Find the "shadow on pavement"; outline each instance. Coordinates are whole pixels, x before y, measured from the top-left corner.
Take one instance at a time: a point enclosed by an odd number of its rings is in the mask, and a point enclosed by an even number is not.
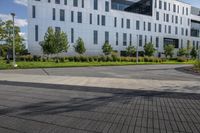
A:
[[[10,82],[6,81],[0,81],[0,84],[3,85],[20,86],[38,88],[45,89],[70,90],[77,91],[78,94],[80,90],[81,91],[91,92],[98,93],[108,93],[112,95],[108,96],[104,96],[103,94],[99,96],[95,96],[94,98],[84,98],[74,97],[69,100],[61,99],[63,100],[51,100],[44,102],[32,103],[28,105],[10,108],[0,110],[0,115],[4,115],[12,113],[14,113],[18,115],[26,115],[30,116],[41,115],[47,115],[58,114],[66,112],[81,111],[91,111],[106,105],[111,102],[113,102],[122,105],[130,104],[133,100],[139,97],[143,99],[144,101],[147,100],[148,102],[154,99],[155,98],[160,98],[179,99],[196,100],[200,100],[200,94],[182,93],[173,92],[173,91],[177,90],[173,88],[168,86],[163,86],[165,87],[172,92],[166,92],[154,91],[132,90],[119,89],[107,88],[89,87],[79,86],[57,85],[44,84],[32,83]],[[200,89],[199,86],[185,86],[187,87],[183,87],[183,89],[189,89],[193,90]]]

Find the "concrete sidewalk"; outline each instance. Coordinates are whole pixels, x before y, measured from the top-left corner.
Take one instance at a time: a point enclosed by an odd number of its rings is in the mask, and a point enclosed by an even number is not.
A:
[[[195,93],[200,93],[200,82],[198,81],[186,81],[166,80],[158,80],[138,79],[129,79],[111,78],[107,78],[87,77],[79,77],[59,76],[55,76],[35,75],[15,74],[6,74],[0,73],[0,81],[6,81],[21,82],[40,83],[49,84],[68,85],[83,86],[94,87],[117,88],[123,89],[148,90],[158,91],[173,92]]]

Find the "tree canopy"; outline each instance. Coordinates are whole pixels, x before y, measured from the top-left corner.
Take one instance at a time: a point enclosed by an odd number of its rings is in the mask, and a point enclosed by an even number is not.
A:
[[[172,58],[174,53],[174,48],[175,48],[173,44],[166,44],[168,45],[164,45],[164,53],[166,57],[170,56],[170,58]]]
[[[144,51],[146,56],[153,56],[154,52],[155,54],[156,49],[155,49],[153,44],[152,43],[148,43],[144,45]]]
[[[135,55],[136,51],[136,48],[133,46],[128,46],[126,49],[126,54],[127,56],[131,56]]]
[[[11,48],[13,44],[13,21],[9,20],[8,21],[4,21],[0,20],[0,40],[4,42],[5,42],[4,45],[8,45]],[[16,26],[14,27],[15,41],[15,50],[17,54],[18,52],[18,54],[23,52],[25,50],[24,39],[20,34],[21,30],[20,32],[20,27]]]
[[[68,38],[66,34],[67,33],[65,33],[61,31],[62,32],[58,31],[60,32],[55,32],[52,27],[49,27],[46,33],[45,34],[44,39],[40,44],[42,48],[43,54],[49,55],[53,54],[57,54],[63,52],[67,52],[69,47],[68,42]]]
[[[113,50],[112,46],[110,45],[108,41],[106,41],[102,47],[103,53],[106,55],[110,55]]]
[[[76,53],[77,52],[79,54],[83,54],[87,51],[86,50],[83,39],[79,37],[78,40],[77,40],[75,45],[73,46]]]

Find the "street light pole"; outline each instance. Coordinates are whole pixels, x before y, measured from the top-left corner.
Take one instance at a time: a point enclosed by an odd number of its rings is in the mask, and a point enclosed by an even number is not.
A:
[[[15,54],[15,20],[14,22],[15,13],[11,13],[11,14],[13,21],[13,67],[17,67],[17,65],[15,59],[16,59]]]
[[[138,65],[138,38],[139,38],[137,34],[137,42],[136,55],[136,62]]]

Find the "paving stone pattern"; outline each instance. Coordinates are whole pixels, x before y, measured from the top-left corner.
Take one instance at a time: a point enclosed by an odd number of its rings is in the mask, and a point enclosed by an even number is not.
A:
[[[200,94],[159,92],[153,91],[143,91],[125,90],[106,88],[101,88],[74,86],[39,84],[28,83],[6,82],[0,82],[0,133],[200,133]]]

